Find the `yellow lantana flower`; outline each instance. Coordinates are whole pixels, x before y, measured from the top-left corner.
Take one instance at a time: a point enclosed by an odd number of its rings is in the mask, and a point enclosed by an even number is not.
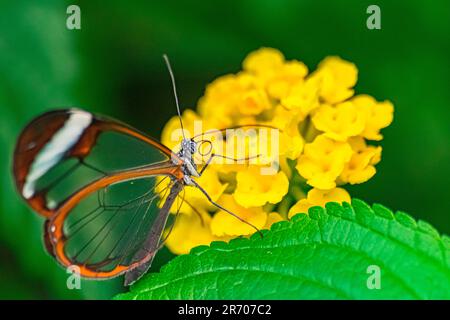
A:
[[[281,100],[281,104],[288,110],[299,110],[305,118],[310,112],[319,107],[319,100],[320,82],[318,78],[309,78],[305,81],[297,84],[293,86],[287,95]]]
[[[224,143],[222,154],[232,154],[234,159],[230,158],[216,158],[216,166],[218,171],[227,173],[232,172],[239,172],[248,168],[250,160],[244,160],[251,158],[251,163],[254,165],[261,165],[267,163],[270,153],[270,146],[262,155],[259,146],[259,140],[257,130],[254,130],[247,134],[241,130],[235,130],[232,134],[228,135],[226,140]]]
[[[226,75],[217,79],[207,86],[204,96],[199,100],[198,107],[198,111],[203,120],[209,124],[214,128],[224,128],[232,126],[234,115],[238,112],[239,104],[243,101],[242,93],[245,92],[243,81],[240,81],[237,75]]]
[[[392,123],[393,119],[393,113],[394,109],[392,103],[388,101],[381,102],[377,102],[373,97],[366,95],[358,95],[351,100],[363,113],[364,111],[366,121],[364,130],[361,134],[363,137],[369,140],[374,140],[379,141],[384,137],[378,132],[382,129],[388,126]]]
[[[273,48],[262,48],[259,50],[254,51],[247,55],[243,62],[243,69],[248,72],[261,76],[262,75],[272,74],[276,72],[279,68],[283,67],[284,61],[284,57],[282,53],[278,50]]]
[[[280,156],[284,156],[292,160],[293,160],[297,159],[300,155],[303,149],[304,143],[304,141],[301,135],[299,134],[294,135],[290,136],[290,135],[286,133],[282,133],[281,132],[279,145],[280,149]]]
[[[246,208],[265,205],[267,203],[276,203],[280,202],[283,196],[287,194],[289,186],[289,182],[284,172],[281,171],[274,175],[262,175],[259,167],[255,166],[250,166],[247,170],[238,172],[236,176],[237,185],[233,196],[238,204]]]
[[[342,142],[331,139],[322,134],[317,137],[313,142],[305,145],[304,150],[304,154],[299,157],[296,167],[297,171],[306,179],[308,184],[319,189],[331,189],[336,187],[336,180],[342,172],[346,163],[350,160],[352,154],[352,150],[350,146],[347,142]]]
[[[255,228],[237,219],[237,218],[222,210],[215,213],[211,221],[211,230],[213,235],[218,236],[230,236],[249,235],[255,233]],[[234,213],[242,219],[253,225],[259,229],[263,228],[266,224],[267,220],[267,213],[260,207],[247,208],[240,206],[232,195],[225,195],[220,199],[219,204]]]
[[[296,204],[292,206],[288,213],[288,217],[291,218],[298,213],[308,213],[309,208],[316,206],[325,206],[326,203],[331,202],[337,202],[339,203],[346,202],[350,203],[351,199],[350,196],[346,190],[342,188],[336,188],[329,190],[320,190],[314,188],[309,191],[306,199],[299,200]]]
[[[266,92],[262,89],[252,89],[243,93],[241,102],[240,100],[237,105],[239,110],[242,115],[257,115],[263,111],[271,108],[271,104],[268,96]]]
[[[317,111],[312,118],[313,123],[317,129],[324,132],[326,136],[338,141],[345,141],[349,138],[361,134],[365,127],[365,116],[362,110],[357,108],[352,102],[343,102],[333,106],[326,104],[322,105]]]
[[[293,160],[297,159],[300,155],[303,149],[304,144],[304,140],[300,133],[298,129],[298,125],[303,121],[305,117],[301,111],[294,112],[286,109],[282,106],[278,105],[274,110],[273,118],[267,124],[273,126],[282,130],[279,134],[279,155],[283,157],[284,156],[288,158]]]
[[[277,99],[282,99],[290,91],[291,87],[299,83],[302,83],[305,76],[306,76],[308,71],[306,66],[302,63],[297,61],[290,61],[285,63],[275,75],[268,81],[267,86],[267,91],[271,97]]]
[[[179,215],[172,230],[165,243],[169,250],[175,254],[186,254],[194,247],[201,245],[207,245],[214,241],[223,241],[228,240],[231,238],[214,236],[211,232],[211,218],[208,213],[203,213],[201,219],[197,214],[189,215]]]
[[[382,146],[373,147],[375,146],[367,146],[367,145],[362,137],[356,137],[349,140],[349,142],[352,148],[353,152],[352,156],[350,160],[346,165],[341,175],[340,176],[340,180],[345,183],[356,184],[365,182],[375,175],[376,171],[374,165],[378,163],[381,159]]]
[[[209,133],[200,138],[211,142],[199,143],[196,158],[199,171],[211,154],[227,156],[214,158],[201,177],[192,178],[207,191],[213,200],[259,229],[269,228],[272,224],[317,205],[322,206],[331,201],[350,202],[350,196],[344,188],[346,184],[364,183],[376,173],[375,165],[381,160],[381,147],[367,144],[367,140],[378,141],[384,137],[379,132],[393,121],[393,105],[388,101],[379,102],[372,97],[364,94],[353,96],[358,74],[355,64],[337,57],[326,57],[310,75],[305,64],[297,59],[288,60],[278,49],[262,48],[251,53],[244,59],[241,71],[219,77],[207,86],[205,92],[198,102],[196,111],[186,110],[182,116],[187,138],[196,135],[197,121],[202,121],[201,130],[235,128],[234,132]],[[178,220],[167,242],[169,249],[176,254],[186,253],[194,246],[217,240],[227,240],[240,236],[248,237],[256,230],[227,212],[209,203],[200,191],[192,187],[186,187],[184,191],[184,202],[179,211]],[[162,143],[177,151],[182,135],[178,134],[174,140],[174,131],[180,129],[178,117],[172,117],[162,131]],[[167,178],[157,189],[160,195],[169,182]],[[275,128],[275,136],[259,129]],[[235,129],[255,124],[260,128]],[[289,208],[291,198],[299,201]],[[176,204],[170,212],[177,213]]]
[[[317,77],[321,83],[320,88],[320,96],[325,102],[333,104],[343,101],[351,97],[354,92],[353,88],[357,81],[357,69],[355,65],[338,57],[328,57],[321,62],[317,71],[313,75],[313,77]]]
[[[308,70],[305,64],[299,61],[294,60],[290,61],[286,61],[283,55],[280,51],[270,48],[263,48],[250,54],[249,54],[243,63],[244,70],[259,78],[267,91],[268,95],[272,98],[280,100],[290,91],[291,87],[299,83],[303,82],[304,77],[308,74]]]

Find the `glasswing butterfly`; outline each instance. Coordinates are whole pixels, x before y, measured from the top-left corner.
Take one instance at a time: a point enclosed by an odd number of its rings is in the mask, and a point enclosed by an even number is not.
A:
[[[148,270],[156,253],[164,241],[162,236],[168,220],[169,212],[185,186],[198,187],[212,204],[259,230],[233,213],[213,201],[207,193],[194,179],[202,174],[214,156],[221,156],[213,154],[199,171],[193,157],[198,150],[198,141],[184,137],[179,152],[174,152],[154,139],[121,122],[78,109],[65,109],[48,112],[32,120],[20,134],[14,151],[13,174],[18,191],[28,205],[46,219],[44,225],[44,241],[46,250],[64,267],[78,266],[82,277],[93,279],[106,279],[125,274],[125,285],[132,284]],[[173,73],[168,60],[164,55],[171,79],[181,127],[183,129]],[[162,191],[155,191],[165,179],[168,184]]]

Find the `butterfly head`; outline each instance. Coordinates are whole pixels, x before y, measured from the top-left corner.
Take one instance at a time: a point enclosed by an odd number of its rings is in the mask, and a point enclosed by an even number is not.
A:
[[[177,154],[181,157],[191,157],[196,153],[197,149],[197,143],[194,141],[193,140],[184,138],[181,143],[180,150]]]
[[[194,160],[194,156],[197,151],[197,144],[194,140],[186,138],[182,140],[180,150],[177,154],[179,158],[183,161],[183,169],[186,176],[192,176],[199,177],[200,175],[197,169],[197,165],[196,165]]]

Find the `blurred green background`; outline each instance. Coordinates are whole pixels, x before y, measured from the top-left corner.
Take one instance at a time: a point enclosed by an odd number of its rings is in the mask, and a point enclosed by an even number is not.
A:
[[[379,100],[390,99],[395,105],[395,122],[383,132],[383,160],[377,167],[378,173],[370,182],[350,188],[351,194],[370,203],[379,202],[393,209],[402,210],[431,223],[442,233],[450,233],[450,200],[447,184],[450,174],[449,127],[450,89],[450,2],[446,0],[429,2],[413,0],[408,2],[380,1],[247,0],[243,1],[70,1],[2,1],[0,5],[0,219],[0,298],[108,298],[122,290],[121,279],[100,282],[82,281],[82,290],[68,290],[66,284],[67,274],[44,252],[41,239],[42,219],[28,209],[15,193],[11,177],[11,159],[14,142],[21,129],[33,116],[52,108],[75,106],[116,117],[158,138],[164,123],[175,113],[169,78],[161,56],[164,52],[170,56],[177,80],[181,103],[185,107],[194,107],[206,85],[219,75],[238,71],[245,54],[262,46],[278,47],[289,59],[302,59],[312,70],[326,55],[338,55],[355,63],[359,70],[358,92],[371,94]],[[66,30],[66,9],[69,4],[78,4],[81,9],[82,30]],[[366,9],[371,3],[381,6],[382,30],[367,30],[366,25]],[[164,249],[157,257],[153,270],[157,269],[172,256]]]

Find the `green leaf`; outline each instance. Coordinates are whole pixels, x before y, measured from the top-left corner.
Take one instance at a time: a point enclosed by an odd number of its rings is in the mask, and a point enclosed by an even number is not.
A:
[[[250,239],[234,239],[230,243],[216,242],[195,248],[188,254],[177,257],[162,268],[160,273],[150,273],[131,288],[131,292],[118,295],[115,299],[450,299],[450,246],[447,236],[442,237],[427,223],[417,222],[404,212],[394,214],[388,209],[380,205],[369,206],[361,200],[353,200],[352,205],[347,204],[327,203],[326,209],[319,207],[310,208],[309,215],[298,214],[289,221],[284,221],[274,224],[270,231],[265,231],[263,239],[254,234]],[[380,289],[369,289],[367,284],[373,276],[373,265],[380,267]]]

